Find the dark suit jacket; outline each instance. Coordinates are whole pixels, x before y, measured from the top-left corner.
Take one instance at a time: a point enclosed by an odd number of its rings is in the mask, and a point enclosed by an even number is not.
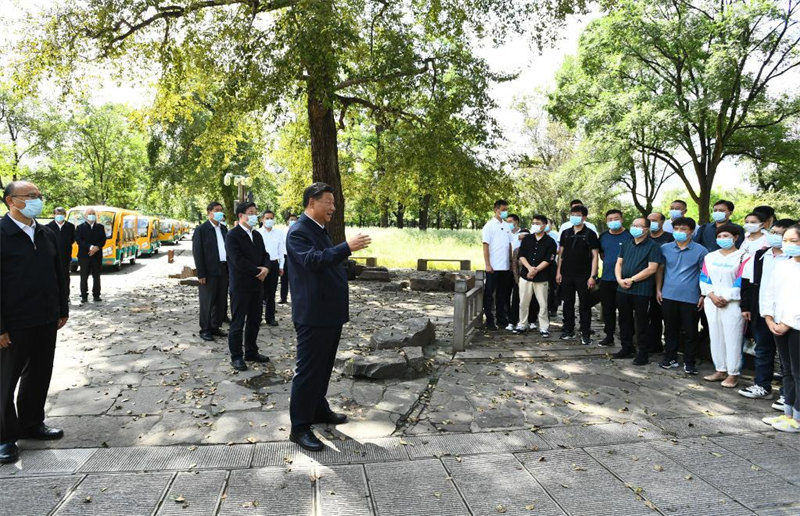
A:
[[[293,320],[295,324],[318,327],[332,327],[341,326],[349,320],[349,296],[346,261],[352,252],[346,242],[334,246],[326,230],[304,214],[299,219],[288,231],[287,242],[289,284],[291,291]]]
[[[68,293],[65,273],[58,250],[56,236],[48,227],[37,224],[34,229],[34,244],[26,233],[6,214],[0,221],[0,333],[54,323],[61,317],[68,317]]]
[[[62,263],[65,267],[71,262],[72,245],[75,240],[75,226],[71,222],[65,221],[60,228],[55,221],[51,221],[45,226],[52,230],[56,237],[59,251],[61,255]]]
[[[252,241],[242,226],[238,225],[227,232],[225,245],[229,275],[229,286],[231,294],[248,291],[256,291],[262,288],[262,282],[256,278],[259,266],[268,267],[270,258],[265,248],[261,235],[256,231],[252,231]]]
[[[78,246],[78,258],[86,258],[90,256],[88,254],[90,246],[95,245],[101,249],[98,253],[93,255],[102,257],[102,249],[106,241],[106,235],[104,226],[97,222],[91,227],[87,221],[77,226],[75,233],[75,241]]]
[[[206,221],[195,229],[192,239],[192,251],[198,278],[214,277],[222,275],[222,269],[220,265],[220,260],[215,227],[210,221]],[[224,241],[228,231],[225,226],[220,224],[221,233]]]

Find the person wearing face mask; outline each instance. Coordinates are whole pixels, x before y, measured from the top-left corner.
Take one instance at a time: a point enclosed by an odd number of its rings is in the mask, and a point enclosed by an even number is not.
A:
[[[286,239],[288,239],[288,230],[296,223],[298,219],[297,215],[290,214],[287,219],[287,230],[285,231],[284,250],[286,253],[284,256],[284,272],[280,278],[280,299],[279,304],[286,304],[288,299],[289,289],[289,274],[288,272],[289,262],[287,258],[288,252],[286,252],[287,246]]]
[[[483,306],[486,328],[490,330],[495,330],[499,327],[503,327],[513,332],[514,326],[509,323],[509,303],[514,279],[511,270],[511,235],[510,228],[506,220],[508,216],[508,202],[501,199],[494,202],[494,215],[484,226],[482,232],[482,244],[486,277]]]
[[[70,274],[69,270],[71,261],[72,249],[73,242],[75,241],[75,225],[66,220],[66,209],[62,207],[55,207],[53,221],[49,222],[46,226],[52,230],[56,236],[60,255],[65,274],[68,290],[70,283]]]
[[[739,248],[744,251],[752,258],[758,250],[769,248],[768,237],[768,232],[764,227],[765,216],[762,213],[754,211],[746,215],[743,227],[746,234],[743,242]]]
[[[719,200],[714,205],[711,214],[712,221],[704,224],[699,227],[694,238],[696,242],[705,247],[710,253],[721,248],[717,243],[717,229],[726,225],[731,225],[737,228],[739,232],[735,242],[737,248],[741,246],[744,240],[744,229],[740,225],[729,222],[734,210],[734,203],[726,200]]]
[[[559,227],[558,236],[559,237],[555,238],[556,242],[560,242],[560,236],[563,232],[565,230],[573,226],[574,225],[572,220],[567,220]],[[583,224],[597,235],[599,234],[597,229],[595,225],[587,220],[584,220]],[[570,210],[576,206],[585,206],[580,199],[575,199],[570,202]],[[588,215],[588,207],[587,209],[587,217]]]
[[[37,223],[35,219],[42,211],[42,196],[35,184],[25,181],[14,181],[6,185],[2,200],[9,210],[0,221],[0,464],[15,462],[19,456],[18,439],[52,440],[63,437],[63,431],[45,424],[45,402],[51,378],[58,330],[66,324],[69,315],[68,290],[56,235],[48,228]]]
[[[779,261],[775,266],[773,280],[763,293],[761,308],[762,313],[774,338],[780,357],[782,372],[782,385],[784,397],[784,414],[776,418],[762,419],[776,430],[792,433],[800,433],[800,305],[797,294],[800,289],[800,224],[795,224],[784,231],[781,250],[788,259]]]
[[[275,299],[279,276],[280,277],[284,275],[285,254],[285,236],[281,230],[275,228],[275,213],[267,209],[262,216],[262,227],[258,230],[262,237],[267,252],[271,260],[268,266],[270,271],[264,283],[264,294],[265,316],[266,323],[271,326],[276,326],[278,325],[275,319],[276,306]]]
[[[671,233],[664,230],[664,226],[667,222],[663,213],[659,212],[653,212],[647,216],[649,227],[649,232],[650,238],[656,242],[660,246],[666,243],[674,241],[674,238]]]
[[[768,231],[770,230],[775,222],[775,212],[774,208],[768,205],[761,205],[756,207],[751,211],[761,214],[764,220],[763,224],[763,228]]]
[[[713,382],[722,381],[722,387],[734,388],[738,383],[742,360],[743,333],[745,320],[741,315],[740,306],[742,275],[749,258],[747,254],[736,247],[736,241],[740,234],[740,228],[730,224],[718,227],[716,243],[719,249],[706,255],[700,277],[700,291],[708,299],[703,308],[707,317],[712,359],[715,367],[715,373],[705,376],[704,380]]]
[[[252,202],[242,202],[237,205],[235,212],[239,223],[228,232],[225,241],[225,252],[228,265],[232,316],[228,334],[228,341],[232,367],[238,371],[248,370],[245,361],[261,363],[269,362],[269,358],[259,353],[256,341],[259,332],[263,301],[263,284],[269,272],[270,257],[267,253],[260,233],[256,230],[259,220],[256,204]],[[244,352],[241,348],[244,340]]]
[[[518,334],[538,327],[534,324],[529,324],[529,314],[538,313],[538,326],[541,338],[549,338],[548,296],[548,281],[555,258],[556,252],[556,243],[545,231],[546,218],[542,215],[535,215],[532,220],[531,233],[525,236],[519,249],[519,275],[520,302],[518,323],[514,331]],[[535,296],[537,312],[530,312],[531,301]]]
[[[620,250],[625,242],[634,238],[623,226],[623,213],[618,209],[611,209],[606,212],[606,224],[608,229],[599,236],[600,256],[603,265],[599,285],[599,293],[603,317],[605,338],[598,343],[602,346],[613,346],[617,320],[617,282],[615,278],[615,267]]]
[[[512,257],[511,259],[512,283],[509,306],[509,326],[515,328],[519,320],[519,316],[520,294],[518,284],[518,278],[516,273],[517,263],[515,257],[518,253],[522,240],[525,235],[520,226],[520,219],[518,215],[514,214],[509,214],[506,221],[509,226]]]
[[[688,205],[684,200],[676,199],[670,204],[669,215],[669,219],[664,222],[662,227],[665,232],[669,233],[673,233],[673,221],[679,218],[685,217],[688,209]]]
[[[763,316],[767,295],[763,294],[772,288],[776,278],[774,273],[776,264],[788,258],[782,250],[782,241],[786,230],[796,223],[790,219],[781,219],[774,223],[767,237],[769,247],[756,251],[752,259],[748,261],[743,273],[742,292],[740,306],[744,320],[749,321],[755,343],[754,385],[738,391],[740,395],[749,398],[770,398],[772,394],[772,383],[776,350],[775,341]],[[772,407],[783,411],[782,395]]]
[[[219,202],[211,202],[207,207],[207,220],[195,229],[192,239],[192,251],[199,284],[199,311],[200,337],[206,341],[213,341],[215,336],[224,337],[228,335],[220,329],[227,313],[227,300],[229,283],[225,240],[228,231],[223,222],[225,218],[223,207]]]
[[[77,256],[80,270],[80,289],[81,303],[86,303],[88,299],[88,276],[92,275],[92,295],[95,302],[101,301],[101,289],[102,249],[106,241],[106,232],[104,226],[97,221],[97,214],[93,208],[88,208],[84,214],[85,222],[77,226],[75,233],[75,241],[78,247],[78,252]]]
[[[557,316],[557,312],[561,301],[559,293],[559,289],[555,279],[556,262],[554,262],[548,275],[549,276],[548,283],[548,315],[551,320]],[[553,239],[556,243],[556,251],[558,250],[559,242],[559,233],[552,228],[551,221],[554,219],[548,219],[545,228],[545,233]]]
[[[661,306],[656,300],[654,290],[648,313],[648,322],[646,338],[649,353],[659,353],[663,351],[662,336],[663,338],[663,316],[661,310]],[[653,212],[647,216],[650,232],[650,238],[659,245],[659,249],[664,243],[674,242],[674,237],[663,229],[666,222],[665,217],[661,212]]]

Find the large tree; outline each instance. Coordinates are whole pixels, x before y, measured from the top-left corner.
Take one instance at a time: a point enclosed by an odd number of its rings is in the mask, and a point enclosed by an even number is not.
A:
[[[335,241],[344,240],[343,205],[335,112],[354,105],[393,115],[408,114],[410,94],[437,80],[437,74],[465,49],[487,36],[499,41],[511,34],[529,33],[538,42],[555,34],[564,16],[584,9],[585,1],[555,3],[526,0],[288,0],[67,0],[55,6],[46,25],[47,35],[31,53],[44,58],[59,70],[69,70],[72,64],[86,58],[126,59],[126,69],[138,71],[158,63],[159,87],[162,94],[161,114],[189,107],[180,103],[186,90],[204,90],[201,99],[210,91],[219,99],[218,117],[235,117],[240,113],[271,112],[288,104],[284,99],[305,96],[313,179],[333,185],[338,209],[330,228]],[[225,124],[211,123],[214,139],[233,152],[237,144],[223,133]]]
[[[609,4],[607,15],[591,23],[581,38],[577,58],[566,61],[557,79],[557,90],[551,95],[549,109],[552,114],[571,125],[580,124],[589,134],[598,133],[619,137],[633,149],[643,149],[660,160],[681,179],[690,196],[698,204],[701,221],[708,220],[712,188],[720,165],[725,159],[754,154],[755,144],[763,146],[767,137],[784,134],[787,123],[800,112],[800,94],[797,88],[786,86],[797,79],[800,66],[800,10],[797,0],[730,0],[721,2],[709,0],[655,0],[649,1],[622,0]],[[780,141],[773,138],[766,146],[780,145]]]

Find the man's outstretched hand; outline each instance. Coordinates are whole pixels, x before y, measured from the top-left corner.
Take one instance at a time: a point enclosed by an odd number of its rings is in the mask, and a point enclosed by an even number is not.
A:
[[[358,234],[346,242],[347,243],[352,253],[356,252],[369,246],[371,242],[371,238],[367,235],[362,234]]]

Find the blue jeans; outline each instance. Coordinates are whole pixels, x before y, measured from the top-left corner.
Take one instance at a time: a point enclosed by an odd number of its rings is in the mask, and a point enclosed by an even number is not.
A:
[[[774,363],[776,351],[776,346],[775,341],[763,317],[758,316],[753,318],[750,326],[755,340],[755,352],[754,365],[755,369],[754,380],[754,384],[758,385],[764,388],[767,392],[771,392],[772,387],[771,385],[774,373]]]

